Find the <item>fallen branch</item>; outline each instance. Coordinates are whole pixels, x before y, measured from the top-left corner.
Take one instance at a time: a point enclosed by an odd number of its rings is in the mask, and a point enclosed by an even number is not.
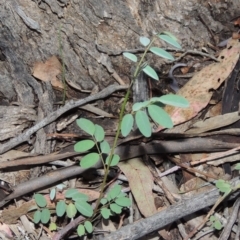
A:
[[[207,192],[199,194],[193,197],[188,199],[184,199],[180,202],[176,204],[172,205],[166,209],[152,216],[133,223],[123,227],[120,229],[108,235],[99,239],[110,240],[118,239],[133,240],[138,239],[143,236],[147,234],[160,229],[171,223],[188,215],[210,206],[214,204],[220,196],[218,189],[215,188]],[[231,181],[231,184],[239,184],[240,182],[239,178],[236,178]],[[228,198],[233,199],[239,195],[239,191]]]
[[[22,143],[30,140],[31,135],[38,131],[40,129],[53,122],[54,121],[63,114],[72,109],[83,105],[95,100],[105,98],[113,93],[113,92],[123,90],[128,88],[127,84],[126,86],[111,85],[96,94],[92,95],[89,96],[84,99],[79,100],[75,101],[71,100],[62,107],[52,113],[38,123],[37,124],[18,136],[12,139],[6,143],[0,145],[0,154],[1,154],[9,150]]]
[[[115,151],[120,157],[121,161],[147,154],[153,154],[181,152],[192,152],[207,151],[215,151],[224,150],[228,148],[232,148],[238,144],[232,143],[228,143],[210,139],[194,138],[196,139],[186,139],[167,141],[153,141],[150,143],[138,145],[134,145],[118,146]],[[20,197],[26,194],[40,190],[50,186],[64,180],[78,176],[86,171],[87,169],[82,168],[79,166],[71,166],[55,170],[35,179],[31,179],[30,181],[21,183],[14,187],[13,192],[0,202],[0,208],[4,205],[10,200]],[[67,152],[64,157],[75,156],[78,154],[75,152]],[[102,167],[102,162],[100,161],[92,168],[98,168]],[[13,161],[15,162],[10,161],[12,166],[16,166],[19,160]],[[50,160],[57,160],[57,158],[53,157],[49,155]],[[61,155],[58,157],[62,158],[65,154]],[[45,158],[41,159],[45,161]]]

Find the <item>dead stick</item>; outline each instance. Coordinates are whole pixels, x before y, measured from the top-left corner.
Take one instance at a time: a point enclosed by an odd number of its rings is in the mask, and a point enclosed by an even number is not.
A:
[[[71,100],[62,107],[48,115],[48,116],[32,127],[25,132],[5,143],[1,145],[0,146],[0,154],[1,154],[7,151],[24,142],[29,141],[31,135],[38,131],[40,129],[53,122],[54,121],[63,114],[72,109],[88,103],[92,101],[104,98],[112,94],[113,92],[123,90],[128,88],[127,84],[126,86],[111,85],[106,88],[100,92],[96,93],[98,94],[88,96],[87,98],[75,101]]]
[[[225,157],[236,153],[236,152],[240,150],[240,146],[237,147],[222,153],[218,153],[202,159],[198,161],[195,161],[191,162],[191,165],[197,165],[197,164],[213,160],[221,157]]]
[[[190,198],[186,198],[175,204],[174,204],[167,208],[149,217],[127,225],[116,231],[112,232],[112,233],[99,239],[102,240],[124,239],[133,240],[138,239],[143,236],[149,233],[160,229],[175,221],[184,217],[188,215],[215,204],[218,199],[220,194],[218,189],[215,188],[204,193],[198,194]],[[229,196],[230,200],[235,198],[240,194],[238,192]],[[237,184],[240,182],[238,178],[236,178],[231,181],[231,184]]]

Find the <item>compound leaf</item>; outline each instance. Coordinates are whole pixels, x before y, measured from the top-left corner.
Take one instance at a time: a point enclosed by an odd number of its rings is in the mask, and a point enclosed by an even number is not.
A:
[[[65,201],[61,200],[57,203],[56,209],[56,213],[58,217],[62,217],[66,211],[66,205]]]
[[[56,190],[54,187],[52,190],[51,188],[50,194],[51,195],[49,195],[51,200],[53,200],[55,198],[56,194]]]
[[[114,203],[112,203],[111,205],[110,203],[110,209],[113,210],[111,211],[116,213],[119,214],[122,212],[122,207]]]
[[[57,226],[56,223],[52,222],[51,222],[49,226],[49,230],[52,231],[56,231],[57,230]]]
[[[102,205],[105,205],[108,201],[106,198],[102,198],[100,201]]]
[[[81,118],[76,121],[78,126],[84,131],[90,135],[93,136],[93,135],[95,131],[95,127],[94,123],[89,120],[84,118]]]
[[[41,215],[41,222],[44,224],[48,223],[50,219],[50,213],[49,209],[46,209],[46,208],[42,210]]]
[[[150,51],[158,56],[159,56],[166,59],[171,60],[173,61],[174,59],[174,57],[169,53],[163,49],[156,47],[152,47],[151,46]]]
[[[166,35],[170,37],[174,40],[178,42],[178,39],[171,33],[167,31],[163,31],[160,35]]]
[[[85,227],[81,224],[79,225],[78,226],[77,230],[78,236],[82,237],[81,236],[85,235]]]
[[[104,219],[110,219],[108,218],[112,215],[110,210],[107,208],[101,208],[101,214]]]
[[[75,201],[79,200],[84,201],[88,201],[88,196],[85,194],[79,192],[71,198]]]
[[[77,211],[77,210],[74,204],[73,203],[69,203],[67,206],[66,211],[68,218],[72,218],[76,215]]]
[[[183,97],[179,95],[169,94],[165,95],[164,95],[158,98],[158,101],[163,103],[164,104],[170,105],[172,106],[185,108],[189,107],[189,102]]]
[[[150,41],[150,39],[146,37],[140,37],[140,42],[143,46],[147,47],[145,46],[149,45]]]
[[[131,131],[133,126],[134,120],[133,116],[131,115],[133,114],[126,114],[123,118],[121,124],[121,132],[124,137],[126,137]]]
[[[100,142],[104,140],[105,134],[104,130],[100,125],[96,124],[95,125],[95,130],[94,135],[97,142]]]
[[[39,207],[45,207],[47,204],[47,202],[45,198],[42,194],[34,194],[34,198],[36,202]]]
[[[35,224],[38,224],[40,222],[41,216],[41,211],[37,210],[34,214],[34,218],[33,219]]]
[[[65,192],[65,197],[67,198],[71,198],[75,195],[79,193],[80,192],[76,189],[71,189],[73,188],[69,189]]]
[[[127,197],[119,197],[121,198],[117,198],[115,201],[115,203],[119,205],[120,206],[125,207],[129,207],[131,204],[131,200]]]
[[[213,224],[214,228],[218,230],[221,230],[223,226],[222,225],[220,221],[218,220],[216,220]]]
[[[124,57],[125,57],[134,62],[137,62],[137,56],[131,53],[125,52],[123,53]]]
[[[93,231],[93,226],[91,222],[89,221],[85,221],[84,226],[88,233],[92,233]]]
[[[227,194],[231,192],[231,185],[227,182],[222,179],[220,179],[216,181],[216,186],[219,190],[219,191],[224,193]]]
[[[111,199],[115,199],[120,193],[121,191],[121,186],[117,184],[118,185],[116,185],[110,189],[111,190],[107,193],[111,196]]]
[[[55,187],[60,191],[64,190],[62,189],[67,187],[66,186],[66,185],[63,184],[59,184]]]
[[[166,42],[171,45],[179,49],[181,49],[181,45],[177,42],[175,36],[173,39],[171,36],[163,34],[159,34],[161,35],[158,35],[158,37]]]
[[[149,101],[145,101],[143,102],[138,102],[133,104],[132,109],[134,112],[135,112],[142,109],[143,108],[144,108],[151,102]]]
[[[155,80],[159,80],[159,78],[155,70],[149,66],[145,66],[147,67],[143,68],[143,71],[149,76]]]
[[[77,209],[81,214],[85,216],[90,217],[93,215],[93,210],[90,204],[85,201],[81,201],[79,200],[75,202],[75,205]]]
[[[109,153],[111,149],[109,143],[105,140],[101,142],[100,145],[101,152],[107,154]]]
[[[171,118],[165,110],[160,107],[156,105],[153,104],[148,106],[148,112],[153,121],[154,121],[163,127],[167,128],[171,128],[173,127],[173,123]]]
[[[110,166],[116,166],[120,160],[120,159],[119,155],[113,154],[112,159]],[[105,162],[108,166],[110,156],[108,156],[105,161]]]
[[[86,155],[81,159],[80,164],[80,166],[83,168],[87,168],[91,167],[97,163],[99,159],[99,154],[97,153],[90,153]]]
[[[137,111],[135,117],[136,124],[142,134],[146,137],[150,137],[151,135],[151,125],[150,123],[147,115],[146,112],[139,110],[141,111]]]
[[[84,140],[77,142],[74,146],[74,151],[79,152],[84,152],[89,150],[95,145],[94,141],[90,140]]]

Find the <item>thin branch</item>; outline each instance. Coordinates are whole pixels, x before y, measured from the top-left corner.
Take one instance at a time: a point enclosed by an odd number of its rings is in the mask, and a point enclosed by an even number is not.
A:
[[[178,203],[175,204],[160,212],[155,214],[151,217],[140,220],[132,224],[127,225],[116,231],[104,237],[100,238],[100,240],[110,240],[117,239],[134,240],[146,235],[147,234],[160,229],[175,221],[200,210],[210,206],[214,204],[218,199],[220,195],[218,189],[215,188],[205,193],[198,194],[191,198],[184,199]],[[230,182],[236,184],[240,183],[240,181],[237,177]],[[228,199],[234,199],[239,195],[235,193]]]
[[[63,114],[72,109],[83,105],[95,100],[105,98],[113,93],[113,92],[123,90],[128,88],[128,86],[123,86],[111,85],[94,95],[91,95],[84,99],[82,99],[75,101],[71,100],[64,105],[64,106],[53,112],[34,126],[29,129],[25,132],[5,143],[1,145],[0,146],[0,154],[1,154],[13,148],[22,143],[30,140],[32,134],[33,134],[42,128],[54,121]]]

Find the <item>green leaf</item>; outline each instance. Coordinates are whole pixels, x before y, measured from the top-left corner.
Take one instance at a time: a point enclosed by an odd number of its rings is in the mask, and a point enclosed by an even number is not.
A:
[[[77,230],[78,236],[82,237],[81,236],[85,235],[85,227],[81,224],[79,225],[78,226]]]
[[[210,215],[212,216],[208,219],[212,222],[213,222],[217,219],[216,218],[214,215]]]
[[[80,164],[80,166],[83,168],[89,168],[93,166],[98,162],[99,158],[99,154],[97,153],[90,153],[86,155],[81,159]]]
[[[102,205],[105,205],[108,201],[106,198],[102,198],[100,201]]]
[[[125,52],[123,53],[124,57],[125,57],[129,59],[134,62],[137,62],[137,56],[131,53]]]
[[[36,202],[39,207],[45,207],[47,204],[47,202],[45,198],[42,194],[34,194],[34,198]]]
[[[46,209],[46,208],[42,210],[41,217],[41,222],[44,224],[48,223],[50,219],[50,213],[49,209]]]
[[[113,210],[111,211],[116,213],[119,214],[122,212],[122,207],[114,203],[112,203],[111,205],[110,203],[110,209]]]
[[[54,187],[52,190],[51,188],[50,195],[50,200],[53,200],[55,198],[56,194],[56,190]]]
[[[151,102],[149,101],[146,101],[142,102],[138,102],[133,104],[132,109],[134,112],[135,112],[142,109],[143,108],[147,107],[147,105]]]
[[[107,194],[106,197],[109,203],[111,200],[112,200],[110,195]]]
[[[101,208],[101,214],[104,219],[110,219],[108,218],[112,215],[110,210],[107,208]]]
[[[150,39],[146,37],[140,37],[140,42],[143,46],[147,47],[145,46],[149,45],[150,41]]]
[[[80,192],[76,189],[68,189],[65,193],[65,197],[67,198],[71,198],[75,195],[79,193]]]
[[[234,169],[236,170],[240,170],[240,163],[237,163]]]
[[[173,61],[174,59],[174,57],[169,53],[163,49],[156,47],[151,47],[149,50],[156,55],[166,59],[171,60]]]
[[[38,224],[40,222],[41,216],[41,210],[40,212],[39,210],[35,212],[34,215],[33,220],[35,224]]]
[[[94,141],[90,140],[84,140],[77,142],[74,146],[74,151],[77,152],[84,152],[90,150],[95,145]]]
[[[159,102],[159,97],[152,97],[149,101],[150,103]]]
[[[60,191],[62,191],[65,187],[66,189],[66,185],[64,184],[59,184],[55,187]]]
[[[163,31],[160,35],[167,35],[173,39],[174,40],[178,42],[178,39],[171,33],[167,31]]]
[[[107,154],[109,153],[111,149],[110,150],[110,146],[109,143],[105,140],[101,142],[100,145],[101,152]]]
[[[111,190],[107,193],[112,197],[110,198],[114,199],[120,194],[121,190],[121,186],[117,184],[118,185],[116,185],[110,189]]]
[[[219,191],[224,193],[227,194],[231,192],[231,185],[227,182],[221,179],[220,179],[216,181],[216,186],[219,190]]]
[[[81,118],[76,121],[78,126],[84,131],[90,135],[93,136],[93,135],[95,131],[95,127],[94,123],[89,120],[84,118]]]
[[[166,42],[171,45],[179,49],[181,49],[181,46],[176,40],[169,36],[164,34],[160,34],[159,36],[158,34],[158,37]]]
[[[89,199],[87,195],[82,193],[78,192],[79,193],[75,195],[71,198],[75,201],[79,201],[78,200],[84,201],[88,201],[88,199]]]
[[[73,203],[69,203],[67,206],[67,210],[66,208],[67,211],[66,211],[68,218],[72,218],[76,215],[77,211],[77,210],[74,204]]]
[[[164,95],[158,98],[158,101],[163,103],[164,104],[170,105],[172,106],[185,108],[189,107],[189,102],[183,97],[179,95],[169,94],[168,95]]]
[[[153,121],[154,121],[163,127],[167,128],[171,128],[173,127],[173,123],[171,118],[165,110],[164,110],[160,107],[154,104],[148,106],[148,112]]]
[[[66,211],[66,205],[65,201],[61,200],[57,203],[56,208],[56,213],[58,217],[62,217],[64,215]]]
[[[96,124],[95,124],[95,131],[94,135],[97,142],[100,142],[104,140],[105,134],[104,130],[100,125]]]
[[[91,222],[89,221],[85,221],[84,226],[88,233],[92,233],[93,231],[93,226]]]
[[[133,116],[131,115],[133,114],[126,114],[123,118],[121,124],[121,132],[124,137],[126,137],[131,131],[133,126],[134,120]]]
[[[78,211],[83,215],[87,217],[91,217],[93,214],[93,210],[90,204],[85,201],[81,201],[79,200],[75,202],[75,205]]]
[[[120,195],[119,193],[118,198],[127,196],[127,194],[123,192],[120,192]]]
[[[148,118],[147,114],[143,111],[137,111],[135,117],[136,124],[142,134],[146,137],[150,137],[152,132],[151,127],[151,125]]]
[[[57,230],[57,226],[56,223],[52,222],[51,222],[49,226],[49,230],[52,231],[56,231]]]
[[[117,198],[115,201],[115,203],[119,205],[120,206],[125,207],[129,207],[131,204],[131,200],[127,197],[119,197],[121,198]]]
[[[159,80],[159,78],[157,74],[154,69],[149,66],[145,66],[147,67],[143,68],[143,71],[149,76],[155,80]]]
[[[116,166],[120,160],[120,159],[119,155],[114,154],[112,158],[112,160],[110,166]],[[109,161],[109,157],[111,156],[108,156],[105,161],[105,162],[108,166]]]
[[[222,225],[220,221],[218,220],[216,220],[213,225],[215,229],[220,230],[221,230],[223,226]]]

